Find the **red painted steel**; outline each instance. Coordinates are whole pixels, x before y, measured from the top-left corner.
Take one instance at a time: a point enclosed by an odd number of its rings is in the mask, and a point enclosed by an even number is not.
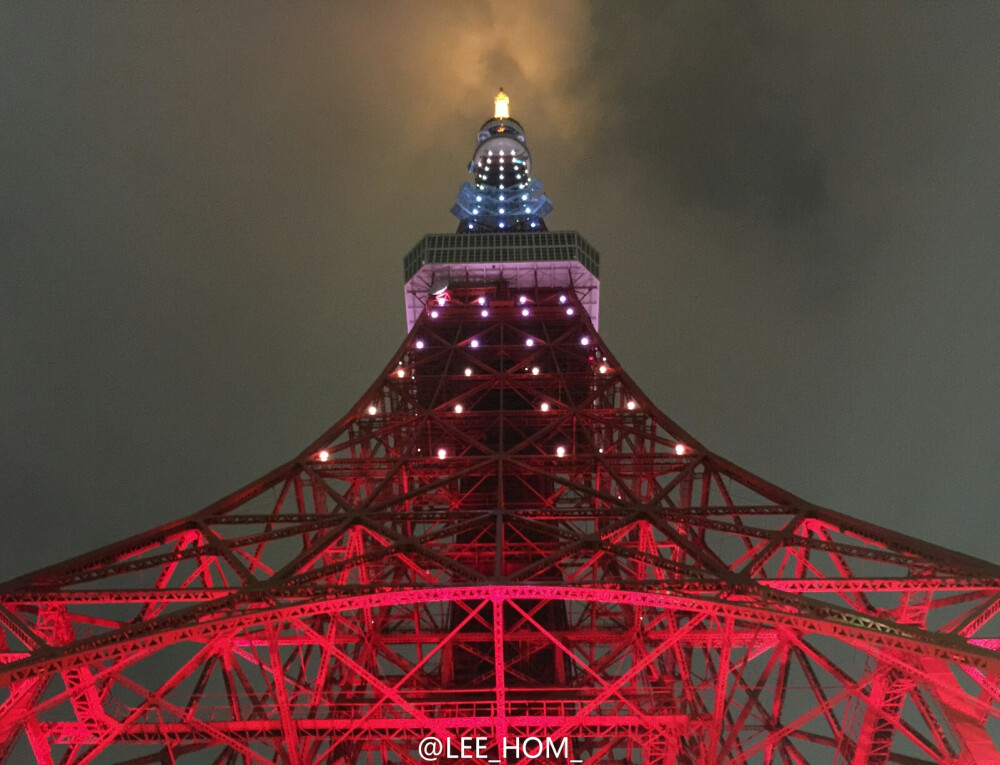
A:
[[[379,378],[346,416],[292,462],[202,512],[0,587],[0,751],[8,761],[170,763],[421,763],[416,744],[424,737],[486,736],[493,759],[504,736],[568,741],[557,757],[506,757],[510,763],[998,763],[1000,567],[809,504],[713,454],[656,409],[624,372],[578,305],[571,317],[553,289],[528,292],[530,310],[490,288],[488,318],[474,301],[484,290],[453,287],[436,320],[424,314]]]

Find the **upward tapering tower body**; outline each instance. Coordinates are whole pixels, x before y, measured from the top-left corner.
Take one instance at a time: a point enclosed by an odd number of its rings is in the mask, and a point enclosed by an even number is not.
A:
[[[456,203],[459,233],[427,236],[405,257],[407,338],[376,380],[344,417],[293,460],[205,509],[129,539],[0,586],[0,760],[15,763],[449,763],[853,763],[1000,763],[1000,567],[808,503],[715,455],[658,410],[631,380],[598,334],[599,256],[579,234],[545,230],[550,204],[531,174],[526,138],[501,90]]]

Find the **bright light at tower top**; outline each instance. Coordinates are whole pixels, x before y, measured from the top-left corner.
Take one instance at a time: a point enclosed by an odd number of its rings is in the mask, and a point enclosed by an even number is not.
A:
[[[509,97],[504,93],[502,86],[495,98],[494,119],[509,119]]]

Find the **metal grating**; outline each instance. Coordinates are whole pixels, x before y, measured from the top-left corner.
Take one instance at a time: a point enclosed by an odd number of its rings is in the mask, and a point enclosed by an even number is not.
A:
[[[407,282],[426,264],[477,263],[510,263],[564,261],[572,260],[581,263],[594,277],[599,277],[599,253],[577,232],[520,232],[516,233],[476,234],[434,234],[425,236],[404,258],[404,277]]]

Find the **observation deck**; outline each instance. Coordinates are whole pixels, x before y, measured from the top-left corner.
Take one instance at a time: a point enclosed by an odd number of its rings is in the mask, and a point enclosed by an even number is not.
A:
[[[599,252],[577,232],[545,232],[476,233],[474,234],[434,234],[425,236],[405,257],[404,264],[407,331],[411,330],[420,315],[434,305],[446,303],[449,288],[479,285],[503,291],[529,292],[534,289],[560,289],[575,293],[577,302],[587,313],[595,328],[599,328]]]

